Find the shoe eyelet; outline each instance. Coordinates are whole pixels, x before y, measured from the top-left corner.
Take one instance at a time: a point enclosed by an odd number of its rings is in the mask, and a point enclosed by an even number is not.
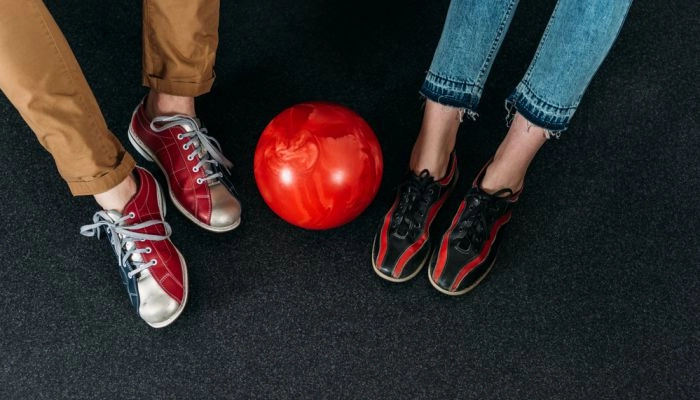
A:
[[[199,178],[197,178],[196,181],[197,184],[202,184],[204,182],[203,179]]]
[[[188,155],[187,158],[188,161],[190,161],[194,160],[194,157],[192,155]]]
[[[135,214],[134,212],[130,212],[128,215],[129,219],[131,219],[135,218]]]
[[[152,261],[150,262],[152,266],[156,265],[158,263],[157,260],[158,259],[152,259],[154,260],[150,260]]]
[[[178,140],[181,140],[185,137],[181,134],[178,134],[177,137]]]
[[[199,168],[197,167],[193,167],[192,170],[192,172],[197,173],[199,170]]]
[[[146,253],[148,254],[152,253],[152,249],[153,248],[149,247],[147,248],[146,249]]]
[[[183,150],[187,150],[189,149],[189,145],[188,144],[184,144],[182,147]]]

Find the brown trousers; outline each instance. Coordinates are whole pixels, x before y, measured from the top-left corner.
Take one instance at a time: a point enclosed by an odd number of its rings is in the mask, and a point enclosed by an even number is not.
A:
[[[53,156],[60,174],[67,183],[73,195],[97,194],[108,190],[124,180],[135,166],[135,161],[108,128],[92,92],[64,36],[41,0],[0,0],[0,88],[37,136],[40,142]],[[210,91],[214,78],[213,68],[218,39],[219,0],[143,0],[143,84],[157,91],[174,95],[194,97]]]

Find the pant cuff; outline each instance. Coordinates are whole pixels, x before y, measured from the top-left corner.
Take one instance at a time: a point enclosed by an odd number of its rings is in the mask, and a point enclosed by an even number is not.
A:
[[[66,181],[73,196],[92,195],[102,193],[116,186],[129,176],[136,165],[135,161],[131,155],[125,152],[121,162],[111,170],[98,177],[93,178],[89,180],[71,181]]]
[[[142,82],[143,86],[148,87],[158,92],[177,96],[190,97],[196,97],[209,92],[211,90],[215,77],[213,73],[211,78],[202,82],[182,82],[166,80],[153,76],[143,75]]]
[[[475,85],[465,82],[461,82],[440,76],[432,72],[428,71],[424,81],[419,92],[422,96],[435,102],[443,105],[455,107],[461,109],[463,114],[474,120],[479,116],[476,111],[480,98],[481,88]]]
[[[548,138],[552,136],[558,138],[562,132],[566,130],[577,107],[563,107],[552,105],[539,97],[528,87],[526,83],[521,82],[506,100],[506,108],[508,113],[507,120],[510,121],[516,111],[532,124],[545,129]]]

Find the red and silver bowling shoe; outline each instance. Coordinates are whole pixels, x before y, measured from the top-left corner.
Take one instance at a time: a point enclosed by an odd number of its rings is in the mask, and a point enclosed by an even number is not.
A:
[[[177,208],[187,217],[202,228],[215,232],[225,232],[236,228],[240,223],[241,205],[235,194],[235,190],[230,180],[229,169],[233,164],[222,154],[219,143],[210,136],[197,118],[180,115],[155,117],[152,121],[146,116],[144,101],[134,110],[128,133],[129,140],[143,157],[156,163],[165,175],[171,199]]]
[[[151,174],[144,169],[138,167],[133,171],[138,187],[137,192],[124,208],[123,214],[112,210],[99,211],[93,215],[93,224],[82,226],[80,232],[85,236],[100,238],[104,234],[109,240],[117,257],[120,275],[139,316],[152,327],[159,328],[171,324],[182,312],[186,303],[188,292],[188,284],[186,264],[181,254],[169,239],[171,232],[170,226],[162,219],[165,214],[165,202],[159,186]]]

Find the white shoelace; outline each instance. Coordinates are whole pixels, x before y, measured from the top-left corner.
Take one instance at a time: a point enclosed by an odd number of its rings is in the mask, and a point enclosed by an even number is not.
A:
[[[200,184],[220,178],[224,175],[220,172],[215,173],[206,165],[222,165],[228,173],[234,164],[222,154],[220,143],[214,137],[207,135],[207,129],[199,126],[195,119],[185,116],[178,115],[174,116],[165,116],[155,117],[150,124],[150,128],[156,132],[161,132],[175,126],[185,125],[192,130],[178,134],[178,140],[183,140],[188,139],[186,143],[181,146],[186,151],[192,147],[193,151],[187,157],[190,162],[199,156],[199,161],[191,170],[196,173],[203,167],[205,168],[205,178],[198,178],[196,183]]]
[[[171,229],[168,223],[164,221],[154,220],[144,222],[132,225],[125,225],[126,221],[135,217],[134,212],[113,220],[111,216],[105,211],[97,211],[93,217],[93,224],[84,225],[80,229],[81,234],[88,237],[96,237],[100,239],[102,228],[108,229],[110,240],[112,245],[120,267],[124,267],[126,263],[134,254],[152,253],[152,247],[147,247],[139,250],[133,242],[146,240],[155,241],[165,240],[171,236]],[[135,260],[131,260],[133,268],[128,274],[128,279],[157,264],[157,260],[153,259],[147,263]],[[162,223],[167,234],[161,235],[147,234],[135,231]]]

